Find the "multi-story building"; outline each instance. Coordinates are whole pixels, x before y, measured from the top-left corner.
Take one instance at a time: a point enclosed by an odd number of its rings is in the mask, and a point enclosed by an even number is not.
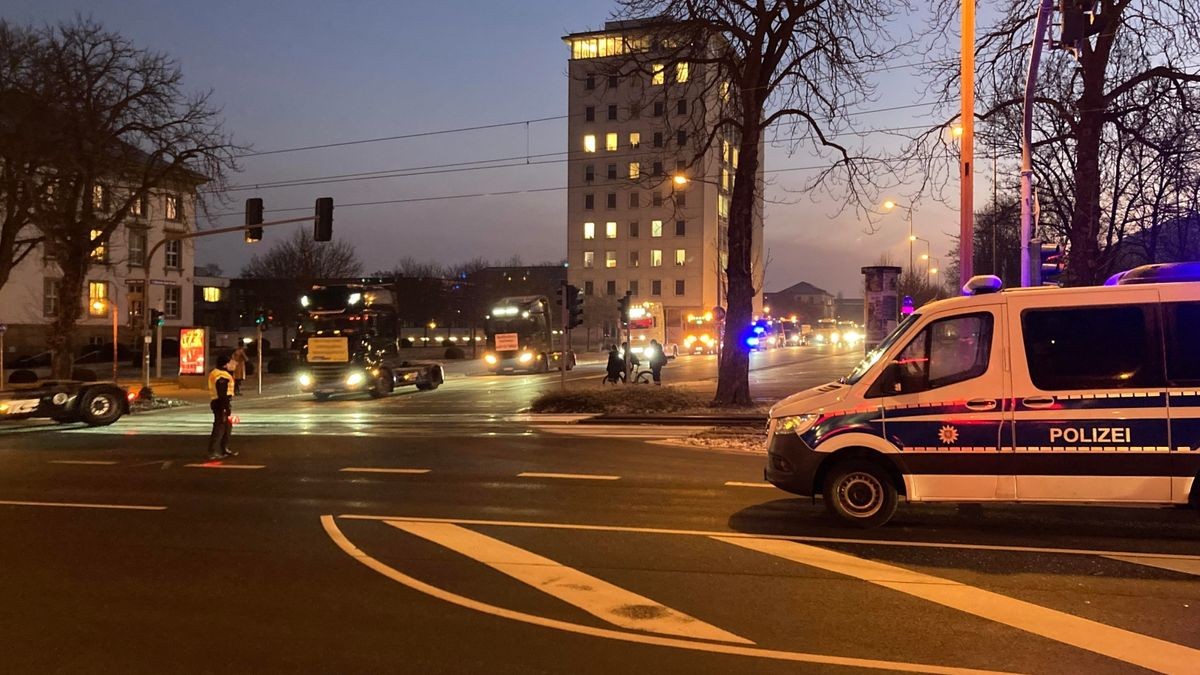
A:
[[[39,247],[14,268],[6,284],[0,288],[0,322],[9,326],[5,336],[6,364],[11,365],[19,358],[46,355],[48,328],[64,302],[80,302],[84,308],[78,327],[77,348],[84,352],[101,345],[112,345],[112,321],[108,302],[115,304],[119,326],[119,344],[136,349],[136,338],[145,321],[144,303],[165,312],[164,338],[177,334],[172,331],[192,322],[194,249],[192,240],[169,241],[158,249],[149,268],[149,298],[146,294],[147,253],[169,232],[189,233],[195,226],[196,184],[181,184],[177,188],[156,190],[135,206],[125,222],[112,233],[108,242],[94,251],[82,298],[65,298],[60,293],[58,264]],[[98,208],[110,202],[100,186],[95,196]]]
[[[834,295],[806,281],[802,281],[780,291],[766,293],[764,297],[765,308],[769,308],[771,316],[783,318],[795,316],[802,323],[815,324],[818,320],[838,318]]]
[[[646,35],[645,21],[607,22],[603,31],[576,33],[563,37],[571,49],[568,71],[567,245],[570,282],[593,296],[621,296],[629,292],[636,303],[649,301],[663,304],[668,330],[679,329],[688,313],[701,313],[725,305],[729,202],[739,152],[732,130],[712,130],[710,122],[728,90],[706,64],[655,59],[654,40]],[[757,294],[754,307],[760,308],[763,266],[761,189],[755,213],[752,265]]]

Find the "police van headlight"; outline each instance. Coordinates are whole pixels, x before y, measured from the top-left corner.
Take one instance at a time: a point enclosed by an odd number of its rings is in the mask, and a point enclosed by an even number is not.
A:
[[[820,414],[804,414],[802,415],[790,416],[777,418],[775,425],[775,434],[791,434],[800,435],[812,428],[820,417]]]
[[[358,386],[364,383],[365,379],[365,374],[359,370],[349,375],[346,380],[346,385],[350,387]]]

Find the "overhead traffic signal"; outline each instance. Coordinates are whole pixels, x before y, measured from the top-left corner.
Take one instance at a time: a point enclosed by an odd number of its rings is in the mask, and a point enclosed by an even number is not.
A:
[[[1037,265],[1039,285],[1057,285],[1064,269],[1066,260],[1065,251],[1062,245],[1057,243],[1043,243],[1038,241],[1035,250],[1039,256]]]
[[[568,329],[583,325],[583,293],[581,289],[572,285],[565,286],[566,293],[567,309],[567,321],[566,325]]]
[[[255,322],[256,328],[260,331],[265,331],[269,327],[270,321],[270,315],[266,310],[260,309],[256,311]]]
[[[263,221],[264,206],[262,198],[248,198],[245,203],[245,226],[260,225]],[[245,241],[248,243],[253,243],[261,241],[263,236],[263,227],[249,227],[245,232]]]
[[[160,310],[156,309],[150,309],[148,315],[148,326],[151,330],[162,327],[165,323],[164,313]]]
[[[627,291],[618,301],[618,305],[620,320],[623,327],[628,324],[630,316],[631,292]]]
[[[332,237],[333,215],[334,204],[332,198],[326,197],[316,198],[315,207],[314,240],[322,242],[331,241]]]

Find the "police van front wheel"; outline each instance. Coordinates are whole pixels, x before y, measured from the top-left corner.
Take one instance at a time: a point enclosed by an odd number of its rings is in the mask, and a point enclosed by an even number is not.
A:
[[[851,460],[835,466],[828,475],[823,490],[824,502],[828,511],[846,523],[861,528],[879,527],[889,521],[896,511],[898,500],[897,490],[886,470],[873,462],[861,460]]]

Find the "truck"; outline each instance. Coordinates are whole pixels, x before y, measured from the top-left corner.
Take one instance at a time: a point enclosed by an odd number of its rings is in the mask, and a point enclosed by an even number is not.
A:
[[[576,362],[573,350],[564,351],[560,342],[556,339],[562,335],[552,329],[549,299],[545,296],[530,295],[499,298],[493,306],[487,317],[486,330],[486,349],[483,360],[492,373],[545,372],[563,367],[567,370],[572,370]]]
[[[683,352],[691,354],[716,354],[719,348],[720,342],[721,326],[714,318],[714,314],[710,311],[702,314],[696,314],[690,313],[685,316],[682,341]]]
[[[434,390],[444,382],[444,371],[439,363],[412,361],[401,358],[398,337],[397,297],[394,289],[388,283],[317,283],[299,299],[305,318],[299,341],[303,366],[296,377],[300,390],[312,394],[316,400],[325,400],[337,393],[365,393],[374,398],[386,396],[399,386],[413,386],[422,391]]]
[[[657,340],[668,357],[678,356],[679,348],[674,330],[668,330],[665,311],[661,302],[648,301],[629,307],[629,331],[630,351],[641,358],[647,351],[651,340]]]
[[[81,422],[89,426],[108,426],[130,412],[131,394],[115,382],[85,382],[70,380],[48,380],[29,387],[21,387],[14,390],[0,393],[0,420],[11,420],[33,418],[49,418],[60,423]]]

